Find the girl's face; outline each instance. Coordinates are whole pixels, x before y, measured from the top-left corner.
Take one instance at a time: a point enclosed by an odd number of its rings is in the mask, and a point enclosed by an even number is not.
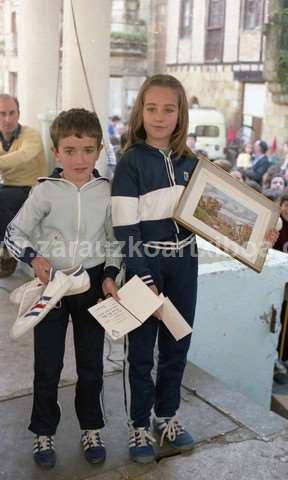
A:
[[[155,147],[165,149],[169,147],[171,135],[172,135],[177,125],[179,109],[178,104],[178,99],[176,91],[168,87],[152,86],[147,91],[144,98],[143,113],[143,123],[146,134],[146,143]]]
[[[245,149],[245,153],[250,154],[252,154],[253,150],[253,145],[251,144],[246,144]]]

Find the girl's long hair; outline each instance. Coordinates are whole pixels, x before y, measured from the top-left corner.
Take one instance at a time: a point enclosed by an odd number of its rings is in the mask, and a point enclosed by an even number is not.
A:
[[[157,74],[147,79],[143,84],[138,94],[130,116],[128,131],[128,138],[125,147],[125,151],[131,145],[135,143],[141,139],[146,140],[146,133],[143,124],[143,114],[144,100],[148,89],[155,86],[159,87],[170,88],[176,92],[178,100],[178,119],[176,127],[170,138],[170,144],[169,146],[179,157],[184,154],[187,155],[191,155],[191,152],[186,143],[189,119],[188,114],[188,105],[185,91],[181,83],[174,76],[163,74]]]

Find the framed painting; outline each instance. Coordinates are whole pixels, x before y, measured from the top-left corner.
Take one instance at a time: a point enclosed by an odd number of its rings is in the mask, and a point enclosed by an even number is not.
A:
[[[200,157],[189,182],[182,195],[174,212],[174,218],[177,222],[200,236],[257,272],[261,272],[269,246],[265,240],[266,233],[276,225],[279,217],[279,206],[268,199],[262,194],[234,178],[222,169],[203,157]]]

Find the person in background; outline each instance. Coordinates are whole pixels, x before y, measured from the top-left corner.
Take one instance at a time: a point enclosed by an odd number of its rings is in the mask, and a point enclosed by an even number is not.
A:
[[[188,148],[192,151],[192,153],[196,154],[198,146],[197,145],[197,138],[196,134],[192,133],[189,133],[187,136],[186,144]]]
[[[250,179],[255,181],[261,185],[262,181],[262,178],[264,174],[268,169],[270,165],[270,162],[267,155],[268,146],[266,142],[262,140],[257,140],[254,145],[254,154],[252,158],[252,165],[245,170],[246,177],[250,178]]]
[[[123,154],[128,138],[128,131],[127,133],[126,131],[122,133],[120,139],[120,144],[117,149],[115,153],[116,154],[116,158],[117,164]]]
[[[2,183],[0,183],[0,278],[7,277],[13,273],[17,265],[17,261],[9,253],[4,244],[4,237],[7,226],[19,210],[29,194],[31,187],[37,182],[37,178],[45,174],[45,159],[42,141],[39,133],[35,130],[27,126],[21,125],[19,121],[20,112],[18,99],[7,94],[0,94],[0,175]]]
[[[281,172],[283,173],[287,171],[288,169],[288,141],[285,141],[284,145],[283,146],[283,157],[282,162],[280,166]]]
[[[280,217],[282,221],[282,226],[279,232],[279,236],[273,247],[276,250],[283,252],[287,254],[288,252],[288,191],[284,191],[281,195],[279,200],[280,208]],[[284,364],[278,357],[274,367],[274,382],[281,384],[288,384],[287,365],[287,360]],[[278,350],[279,352],[280,342],[279,339]]]
[[[225,159],[218,159],[213,162],[213,163],[221,168],[227,172],[230,173],[232,169],[232,163],[229,161]]]
[[[239,170],[235,169],[237,170],[232,170],[230,173],[232,177],[233,177],[239,181],[243,183],[244,181],[244,180],[241,170]]]
[[[284,191],[280,197],[279,201],[280,207],[280,216],[282,220],[282,227],[280,231],[279,232],[279,237],[274,245],[274,249],[287,253],[288,253],[288,191]]]
[[[262,186],[263,190],[270,189],[271,183],[272,178],[281,174],[285,181],[285,178],[284,174],[281,173],[280,168],[278,165],[271,165],[264,174],[262,180]]]
[[[276,190],[280,192],[283,192],[286,186],[286,183],[284,177],[280,175],[275,175],[271,180],[270,187],[272,190]]]
[[[253,180],[248,179],[250,178],[245,178],[245,183],[251,188],[252,188],[260,193],[262,193],[262,188],[260,184]]]
[[[244,147],[241,153],[237,156],[236,163],[236,167],[239,168],[245,169],[251,166],[251,161],[253,149],[253,145],[249,143],[247,143]]]

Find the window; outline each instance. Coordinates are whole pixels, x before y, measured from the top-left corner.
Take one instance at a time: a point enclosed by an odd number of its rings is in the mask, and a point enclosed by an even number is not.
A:
[[[180,38],[186,37],[191,35],[192,31],[192,16],[193,4],[193,0],[182,0],[181,2],[180,21],[179,30],[179,34]]]
[[[217,126],[209,125],[198,125],[195,130],[195,133],[197,137],[219,137],[220,134],[219,129]]]
[[[262,23],[263,4],[263,0],[245,0],[244,11],[244,30],[253,30],[261,25]]]
[[[205,56],[206,61],[220,61],[222,58],[223,45],[224,33],[225,9],[225,0],[209,0],[208,12],[207,27],[206,37]]]

